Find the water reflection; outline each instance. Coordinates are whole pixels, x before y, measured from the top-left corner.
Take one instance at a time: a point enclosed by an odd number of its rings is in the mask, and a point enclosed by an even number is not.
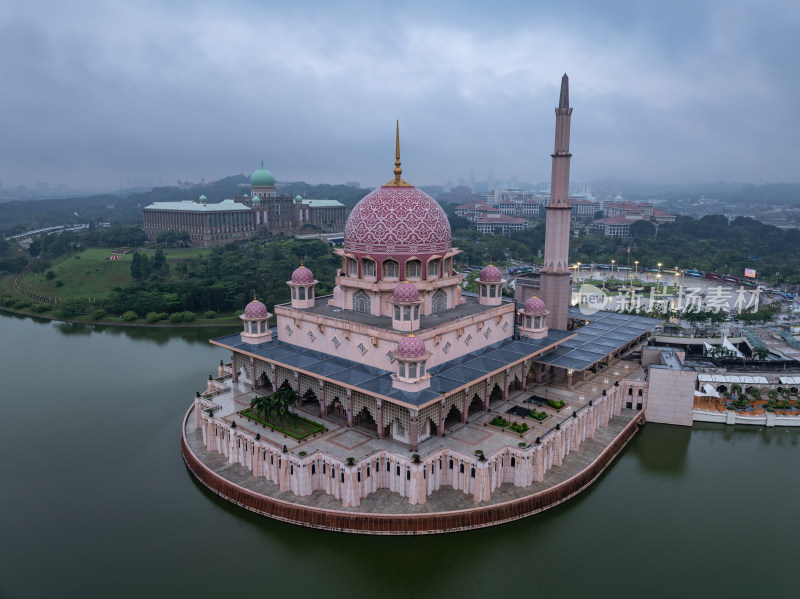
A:
[[[692,433],[692,427],[673,426],[651,423],[647,423],[643,430],[639,434],[639,446],[642,450],[635,452],[642,470],[654,474],[670,477],[679,477],[685,472],[688,451]]]
[[[155,327],[118,326],[74,323],[36,319],[44,323],[52,323],[56,330],[64,336],[89,336],[94,333],[127,338],[136,341],[143,341],[162,346],[174,340],[180,340],[192,344],[206,344],[210,338],[215,338],[237,332],[240,327],[203,327],[181,328]]]

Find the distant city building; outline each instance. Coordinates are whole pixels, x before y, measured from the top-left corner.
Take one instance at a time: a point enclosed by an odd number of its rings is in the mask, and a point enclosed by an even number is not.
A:
[[[496,212],[491,212],[481,217],[476,220],[476,227],[478,232],[486,234],[495,234],[497,233],[506,234],[510,232],[524,230],[528,228],[528,221],[523,218],[519,218]]]
[[[209,204],[205,196],[201,195],[198,201],[156,202],[143,208],[143,230],[152,243],[162,231],[188,232],[192,246],[209,247],[222,245],[232,242],[266,238],[280,234],[293,234],[310,230],[325,232],[343,231],[347,209],[339,201],[306,199],[299,196],[277,196],[275,176],[262,165],[251,176],[249,195],[228,199],[216,204]]]

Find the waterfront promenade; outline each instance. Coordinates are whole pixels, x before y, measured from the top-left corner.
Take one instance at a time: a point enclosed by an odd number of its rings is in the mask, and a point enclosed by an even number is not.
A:
[[[572,497],[594,482],[633,436],[644,421],[641,411],[623,409],[620,415],[611,418],[607,427],[600,427],[593,437],[583,441],[579,451],[574,451],[565,456],[560,466],[554,466],[545,473],[542,481],[523,487],[505,483],[496,488],[487,502],[474,502],[472,495],[445,485],[432,492],[424,503],[412,504],[405,498],[386,489],[380,489],[362,498],[358,507],[343,507],[341,501],[321,490],[301,497],[262,477],[254,477],[250,470],[205,447],[201,432],[193,427],[193,409],[188,412],[184,423],[182,450],[187,466],[200,481],[215,493],[249,510],[281,520],[312,527],[364,534],[425,534],[457,531],[483,527],[514,520],[546,510]],[[453,436],[484,427],[468,423],[453,431]]]

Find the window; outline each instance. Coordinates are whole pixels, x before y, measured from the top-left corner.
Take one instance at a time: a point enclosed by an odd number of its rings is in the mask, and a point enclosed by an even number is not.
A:
[[[315,340],[315,336],[313,332],[311,331],[309,331],[308,334],[309,339],[313,342]]]
[[[451,344],[449,342],[445,342],[447,343],[443,346],[443,351],[446,353],[448,353],[451,348]]]
[[[487,289],[486,291],[487,285],[481,285],[481,295],[482,297],[486,297],[487,295]]]
[[[418,306],[414,306],[414,319],[419,319],[419,306],[417,305]]]
[[[485,338],[487,338],[488,339],[491,333],[491,328],[489,327],[487,327],[485,332],[484,334]]]
[[[409,306],[404,306],[403,311],[403,320],[407,321],[411,319],[411,307]]]
[[[374,261],[369,259],[364,259],[362,262],[362,270],[363,276],[367,277],[372,277],[376,276],[376,265]]]
[[[348,259],[347,261],[348,267],[348,275],[353,276],[357,276],[357,263],[356,261],[352,259]]]
[[[426,363],[427,362],[423,361],[419,363],[419,377],[421,378],[425,376],[425,369]]]
[[[472,339],[472,336],[470,335],[468,335],[465,340],[465,344],[468,345],[469,345]]]
[[[392,363],[396,360],[395,359],[393,352],[391,350],[387,352],[386,355],[389,359],[390,363]]]
[[[416,362],[412,362],[408,364],[408,378],[417,378],[417,364]]]
[[[399,464],[396,468],[396,475],[399,476],[400,476],[400,468]]]
[[[435,259],[428,262],[428,276],[430,277],[439,276],[439,260]]]
[[[406,262],[405,269],[406,267],[406,278],[421,278],[421,264],[419,260],[411,260]]]
[[[401,362],[399,362],[398,367],[398,376],[403,377],[405,377],[405,363]]]
[[[359,352],[360,350],[362,357],[367,351],[367,350],[363,344],[364,343],[360,343],[358,346]]]
[[[384,278],[399,278],[399,262],[392,260],[385,260],[382,265]]]
[[[496,290],[497,286],[495,285],[490,285],[489,288],[489,297],[493,297],[492,298],[496,297]]]
[[[432,301],[432,313],[437,313],[443,311],[447,309],[447,294],[443,290],[439,289],[433,294]]]
[[[333,337],[332,342],[332,343],[334,346],[334,348],[338,348],[341,344],[338,339],[337,337]]]
[[[474,466],[472,469],[471,467],[471,478],[475,478],[476,474]]]
[[[406,479],[409,480],[410,480],[411,476],[410,478],[410,470],[407,469],[406,474]]]
[[[504,321],[502,327],[503,331],[507,331],[506,330],[508,326],[508,322],[506,321]]]
[[[465,470],[463,462],[462,464],[460,464],[459,472],[463,474]]]
[[[291,295],[292,299],[297,299],[297,288],[293,287],[291,289]]]
[[[394,316],[395,320],[400,320],[401,316],[400,306],[394,306]]]
[[[362,290],[358,290],[353,296],[353,311],[371,314],[371,305],[370,298],[368,294]]]
[[[288,335],[291,335],[293,331],[290,325],[286,325],[285,329]]]
[[[297,289],[298,293],[298,299],[301,300],[305,300],[306,298],[306,291],[305,287],[300,287]]]
[[[449,462],[449,469],[453,469],[454,465],[453,459],[450,459]]]

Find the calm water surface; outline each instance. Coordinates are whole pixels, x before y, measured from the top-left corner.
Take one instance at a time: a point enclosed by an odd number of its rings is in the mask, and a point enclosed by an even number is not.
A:
[[[598,597],[749,596],[800,597],[799,555],[800,519],[799,430],[702,425],[689,429],[648,424],[598,482],[578,498],[544,514],[506,525],[474,532],[413,538],[374,538],[308,530],[258,517],[226,503],[195,482],[183,465],[179,449],[180,422],[193,397],[226,354],[206,342],[221,330],[170,331],[58,324],[0,315],[2,424],[0,434],[0,597],[223,597],[236,596],[331,597]]]

